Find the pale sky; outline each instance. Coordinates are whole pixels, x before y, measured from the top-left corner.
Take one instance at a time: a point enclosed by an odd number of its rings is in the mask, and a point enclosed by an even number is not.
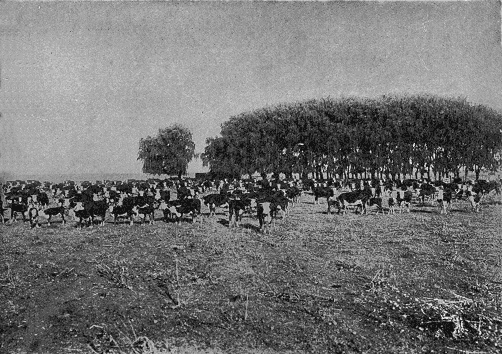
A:
[[[159,129],[175,123],[182,123],[192,130],[198,153],[203,151],[206,137],[218,135],[221,123],[233,115],[271,105],[315,98],[354,95],[371,97],[391,93],[428,93],[465,97],[470,101],[502,109],[502,53],[500,39],[500,4],[496,1],[478,2],[397,2],[279,2],[194,2],[186,3],[132,2],[0,3],[0,53],[1,75],[0,100],[0,171],[31,174],[64,173],[141,173],[141,162],[137,161],[139,139],[156,133]]]

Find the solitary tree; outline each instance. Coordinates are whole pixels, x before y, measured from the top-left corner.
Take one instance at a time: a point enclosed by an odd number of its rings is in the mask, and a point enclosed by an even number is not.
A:
[[[143,160],[143,172],[151,174],[175,174],[180,178],[187,170],[188,164],[194,156],[195,146],[193,141],[191,132],[186,128],[178,124],[173,125],[163,129],[159,129],[157,136],[153,137],[149,136],[144,139],[140,139],[139,146],[138,160]]]

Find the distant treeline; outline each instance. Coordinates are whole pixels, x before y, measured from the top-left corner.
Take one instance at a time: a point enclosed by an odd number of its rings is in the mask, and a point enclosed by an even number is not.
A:
[[[496,170],[500,165],[500,153],[502,146],[502,114],[488,107],[470,103],[461,98],[448,98],[429,95],[404,95],[400,96],[384,96],[372,99],[364,98],[318,99],[264,108],[232,117],[221,125],[221,136],[207,139],[202,161],[215,173],[239,176],[246,173],[263,172],[313,174],[317,176],[346,178],[351,177],[430,177],[459,176],[461,172],[474,171],[478,176],[481,169]]]

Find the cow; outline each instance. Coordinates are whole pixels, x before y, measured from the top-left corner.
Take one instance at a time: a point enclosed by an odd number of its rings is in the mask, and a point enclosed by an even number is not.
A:
[[[86,226],[90,226],[92,222],[92,217],[88,209],[85,209],[84,204],[83,202],[79,201],[77,202],[72,202],[74,203],[70,206],[74,211],[75,216],[78,220],[77,225],[77,227],[81,229],[85,222]]]
[[[31,203],[28,207],[28,215],[30,223],[30,227],[33,228],[38,227],[36,228],[40,228],[40,225],[38,217],[39,217],[39,212],[38,205]]]
[[[334,192],[333,188],[327,187],[315,187],[313,188],[314,200],[314,204],[318,204],[319,202],[319,198],[324,197],[328,200],[327,201],[331,198],[334,197]]]
[[[164,217],[166,221],[170,219],[173,220],[173,219],[179,223],[184,214],[192,214],[192,222],[194,222],[196,217],[201,214],[201,201],[198,199],[186,198],[182,200],[174,200],[167,203],[167,208],[164,209]]]
[[[240,197],[234,197],[229,199],[228,203],[229,213],[229,227],[238,226],[241,219],[242,215],[246,210],[249,205],[250,207],[251,201],[246,199],[241,200]]]
[[[46,192],[40,191],[37,195],[37,200],[40,206],[41,207],[45,208],[46,207],[49,205],[49,198]]]
[[[184,185],[181,185],[177,190],[177,199],[179,200],[183,200],[188,198],[191,196],[192,196],[191,190]]]
[[[98,200],[94,201],[95,200],[92,201],[84,204],[84,208],[86,208],[90,214],[91,216],[91,224],[95,223],[94,222],[94,217],[99,217],[101,218],[100,225],[104,225],[105,223],[106,213],[109,208],[109,206],[106,200]]]
[[[22,213],[23,221],[26,221],[26,214],[28,211],[28,206],[26,203],[20,202],[12,201],[11,207],[11,211],[10,220],[11,223],[15,221],[18,213]]]
[[[343,209],[344,215],[349,206],[354,206],[358,209],[360,208],[362,214],[366,213],[366,205],[371,196],[367,191],[356,190],[340,194],[336,199],[338,207],[338,215]]]
[[[436,188],[432,185],[428,183],[423,183],[420,185],[419,192],[419,196],[423,205],[425,202],[426,198],[428,198],[433,201],[434,201],[433,197],[437,192]]]
[[[134,222],[132,217],[134,212],[133,213],[134,204],[127,203],[127,204],[118,205],[112,204],[110,205],[108,210],[113,217],[113,222],[115,226],[119,218],[123,218],[127,220],[129,220],[129,225],[133,225]]]
[[[483,196],[483,194],[477,194],[471,190],[469,188],[466,193],[468,201],[469,201],[474,212],[479,212],[480,208],[480,203]]]
[[[413,195],[414,194],[410,191],[402,189],[398,191],[397,196],[397,205],[399,206],[400,212],[401,214],[404,208],[406,208],[407,212],[409,213]]]
[[[228,204],[229,199],[227,195],[217,194],[210,194],[203,197],[203,201],[205,205],[209,207],[209,216],[215,215],[216,209],[216,207],[220,207],[225,205]]]
[[[300,189],[298,187],[294,186],[292,187],[291,187],[286,190],[286,195],[292,202],[293,203],[297,203],[302,193]]]
[[[4,219],[4,211],[5,209],[3,207],[3,201],[0,197],[0,216],[2,224],[6,223],[5,222]],[[1,185],[0,187],[1,189]]]
[[[368,205],[366,206],[370,207],[375,206],[377,210],[377,214],[379,212],[382,212],[383,214],[384,210],[382,204],[382,198],[378,197],[370,197],[368,201]]]
[[[501,189],[500,182],[494,181],[478,180],[476,182],[472,188],[473,192],[477,194],[486,195],[492,192],[493,191],[495,191],[497,195],[501,193]]]
[[[149,224],[154,224],[155,219],[154,217],[155,207],[148,204],[145,205],[141,206],[136,205],[133,209],[134,214],[141,219],[141,224],[143,224],[146,220],[147,217],[149,220]]]
[[[56,207],[49,208],[42,211],[44,212],[42,212],[47,218],[47,222],[48,226],[50,226],[50,222],[52,217],[58,215],[60,215],[61,216],[63,225],[65,224],[65,208],[61,203],[60,206]]]
[[[269,231],[269,226],[272,222],[272,214],[273,216],[271,203],[269,202],[264,201],[257,204],[257,215],[259,222],[260,231],[264,232]]]

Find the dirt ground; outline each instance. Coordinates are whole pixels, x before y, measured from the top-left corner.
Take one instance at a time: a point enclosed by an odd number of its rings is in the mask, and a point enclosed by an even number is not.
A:
[[[305,195],[284,220],[279,220],[268,234],[257,232],[258,220],[246,215],[240,227],[229,229],[224,211],[212,218],[205,216],[195,223],[166,223],[158,219],[154,225],[107,224],[78,230],[72,220],[64,225],[57,218],[49,227],[44,221],[38,230],[21,221],[0,227],[0,353],[173,353],[180,347],[196,348],[200,351],[234,353],[284,353],[288,352],[329,353],[502,353],[502,205],[488,198],[479,213],[471,212],[466,202],[455,204],[451,213],[442,216],[434,206],[413,206],[410,213],[385,215],[372,212],[368,215],[327,215],[326,204],[314,205],[312,195]]]

